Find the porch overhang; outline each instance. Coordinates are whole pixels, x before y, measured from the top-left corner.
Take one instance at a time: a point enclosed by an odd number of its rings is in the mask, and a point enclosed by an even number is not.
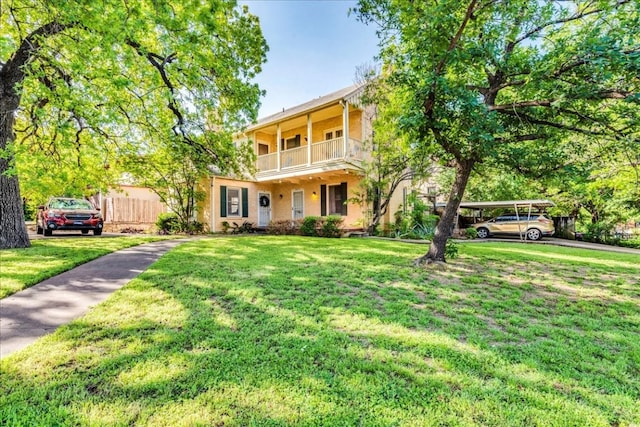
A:
[[[343,161],[333,161],[320,164],[316,164],[309,166],[302,166],[294,168],[289,168],[283,171],[274,171],[258,172],[255,177],[255,181],[260,183],[286,181],[292,179],[302,179],[307,177],[322,176],[328,174],[348,173],[361,174],[363,171],[359,164]]]

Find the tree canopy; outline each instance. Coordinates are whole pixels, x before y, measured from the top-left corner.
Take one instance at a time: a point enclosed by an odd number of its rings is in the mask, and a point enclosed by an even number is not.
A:
[[[106,177],[117,171],[121,156],[148,155],[161,143],[168,148],[180,146],[222,170],[239,167],[230,132],[254,120],[262,92],[253,81],[266,57],[267,46],[260,29],[258,19],[233,0],[119,1],[3,0],[0,22],[3,34],[0,43],[0,187],[3,195],[0,205],[0,248],[28,246],[18,183],[19,176],[44,177],[52,163],[62,169],[66,163],[85,171],[84,179],[95,188],[104,187]],[[75,191],[82,187],[82,176],[75,176],[71,188]]]
[[[545,2],[530,0],[484,0],[421,2],[406,0],[360,0],[355,12],[361,20],[378,24],[383,65],[382,76],[394,90],[394,95],[404,105],[398,118],[399,127],[413,139],[415,152],[425,151],[456,171],[446,207],[429,251],[419,262],[444,261],[445,246],[471,173],[482,162],[501,159],[523,173],[538,174],[550,173],[577,159],[587,148],[597,145],[613,151],[624,144],[638,145],[640,114],[640,45],[639,40],[640,4],[630,0]]]

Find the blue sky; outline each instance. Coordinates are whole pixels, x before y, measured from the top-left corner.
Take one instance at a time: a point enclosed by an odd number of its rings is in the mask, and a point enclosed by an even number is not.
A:
[[[262,72],[256,79],[261,88],[268,92],[262,100],[259,117],[264,117],[354,84],[356,67],[372,62],[378,50],[374,26],[367,26],[356,20],[354,15],[348,15],[349,8],[356,6],[356,1],[346,0],[239,0],[239,4],[247,4],[251,13],[259,17],[262,30],[270,49]]]

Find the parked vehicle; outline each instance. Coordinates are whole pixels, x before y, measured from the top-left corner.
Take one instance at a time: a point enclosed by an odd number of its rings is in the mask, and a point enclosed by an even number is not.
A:
[[[518,216],[515,214],[507,214],[499,216],[490,220],[472,225],[477,231],[479,238],[486,238],[492,236],[514,236],[518,237],[523,236],[528,240],[539,240],[544,236],[552,236],[555,230],[553,221],[540,213],[533,213],[529,216],[526,214]]]
[[[95,236],[102,235],[103,225],[103,219],[99,209],[93,207],[89,201],[83,199],[55,197],[50,199],[47,204],[39,206],[36,221],[37,234],[43,234],[46,236],[51,236],[54,230],[79,230],[84,234],[88,234],[91,230]]]

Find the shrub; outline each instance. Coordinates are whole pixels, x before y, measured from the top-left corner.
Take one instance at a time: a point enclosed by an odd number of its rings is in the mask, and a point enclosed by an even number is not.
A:
[[[240,234],[251,233],[255,232],[255,230],[252,222],[245,221],[241,224],[239,224],[235,222],[232,223],[232,234]]]
[[[321,218],[316,216],[306,216],[302,221],[300,228],[300,234],[306,236],[318,236],[318,228],[321,222]]]
[[[144,233],[144,229],[139,229],[132,227],[126,227],[122,229],[121,228],[120,233],[127,234],[139,234]]]
[[[224,221],[220,224],[222,225],[222,230],[224,234],[227,234],[231,226],[228,221]]]
[[[172,212],[162,213],[158,215],[157,219],[155,224],[158,229],[158,234],[172,234],[180,232],[181,230],[180,220],[176,214]]]
[[[290,220],[281,220],[277,221],[271,221],[268,226],[266,230],[267,234],[276,235],[293,235],[298,234],[298,229],[300,228],[301,224],[299,220],[294,221]]]
[[[467,238],[472,239],[476,239],[478,235],[477,230],[477,229],[473,227],[469,227],[465,229],[465,234]]]
[[[343,222],[343,217],[335,215],[331,215],[324,218],[322,222],[321,229],[321,236],[324,237],[334,238],[341,237],[342,231],[341,226]]]
[[[620,239],[619,246],[640,249],[640,238],[635,238],[637,239],[621,240]]]
[[[445,258],[449,259],[453,259],[457,258],[459,251],[458,245],[454,242],[451,240],[447,240],[447,242],[445,248]]]
[[[203,234],[205,230],[205,227],[204,223],[197,221],[193,221],[186,224],[181,227],[183,232],[190,234]]]

